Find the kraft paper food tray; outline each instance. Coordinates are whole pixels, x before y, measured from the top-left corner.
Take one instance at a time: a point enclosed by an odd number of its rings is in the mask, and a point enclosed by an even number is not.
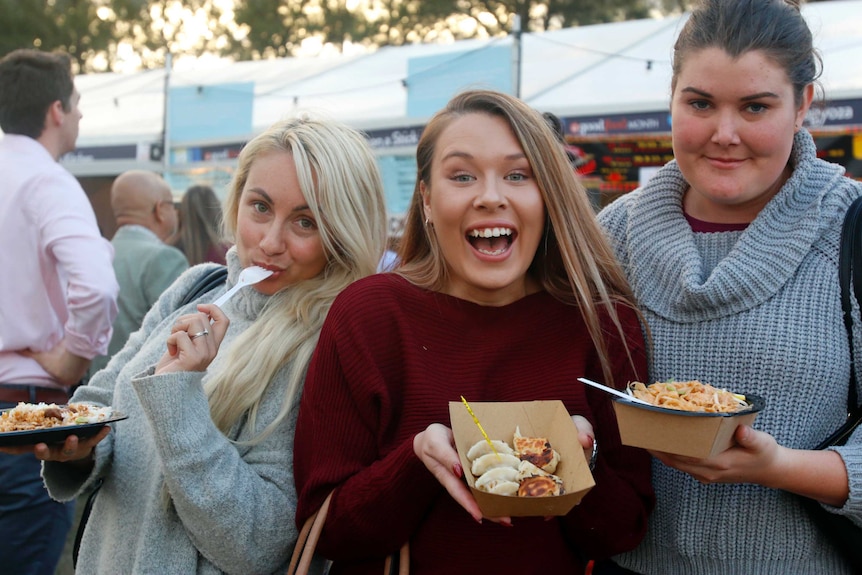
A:
[[[764,400],[755,396],[747,396],[747,400],[752,404],[751,408],[743,411],[730,413],[707,413],[689,412],[638,404],[621,399],[613,399],[613,406],[616,413],[621,440],[624,445],[697,458],[707,458],[722,452],[734,444],[733,435],[738,425],[751,425],[764,406]]]
[[[491,494],[474,488],[476,478],[470,473],[471,465],[465,456],[470,447],[484,438],[462,402],[449,402],[451,425],[467,483],[485,517],[550,516],[565,516],[586,494],[595,484],[582,448],[577,438],[577,430],[562,401],[531,401],[526,402],[470,402],[471,407],[490,439],[503,440],[511,446],[516,426],[523,436],[546,437],[552,446],[562,456],[555,474],[562,478],[565,494],[558,496],[532,498]]]

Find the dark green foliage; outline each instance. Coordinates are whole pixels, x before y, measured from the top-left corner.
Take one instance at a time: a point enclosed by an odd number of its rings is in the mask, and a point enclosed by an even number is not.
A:
[[[381,0],[371,3],[375,11],[369,12],[362,9],[348,10],[346,0],[317,1],[271,0],[249,0],[236,10],[236,22],[250,30],[246,37],[234,40],[224,54],[248,58],[294,54],[303,39],[317,35],[327,42],[338,45],[346,41],[371,45],[395,45],[433,40],[446,36],[457,39],[505,35],[511,31],[513,14],[521,15],[522,29],[528,32],[579,25],[646,17],[649,13],[647,0],[548,0],[544,2],[517,0],[502,1],[490,0]],[[477,25],[465,28],[454,27],[457,20],[472,17]]]
[[[60,50],[67,52],[74,59],[76,71],[91,71],[87,63],[98,54],[107,52],[113,38],[111,23],[100,21],[96,14],[96,7],[91,0],[50,0],[46,2],[14,0],[0,0],[0,55],[18,48],[36,48],[49,51]]]

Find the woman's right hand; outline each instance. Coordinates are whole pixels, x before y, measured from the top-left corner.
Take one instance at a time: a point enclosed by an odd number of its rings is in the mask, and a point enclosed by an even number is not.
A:
[[[464,472],[462,468],[459,456],[455,448],[454,437],[452,430],[442,424],[434,423],[414,437],[413,445],[415,453],[418,457],[458,504],[462,506],[478,523],[482,523],[483,515],[471,493],[467,485],[462,479]],[[511,525],[511,519],[507,517],[489,518],[489,520],[506,525]]]
[[[167,340],[167,350],[156,366],[155,374],[185,371],[205,371],[216,356],[229,325],[230,321],[220,308],[211,304],[198,304],[198,313],[181,315],[172,326],[172,331]]]

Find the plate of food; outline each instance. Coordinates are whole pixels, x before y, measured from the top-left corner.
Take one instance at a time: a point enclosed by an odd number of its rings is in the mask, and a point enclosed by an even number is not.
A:
[[[31,445],[38,443],[61,443],[70,435],[76,435],[80,438],[87,438],[97,434],[101,428],[110,423],[126,419],[127,416],[109,407],[102,407],[84,403],[72,403],[64,405],[40,403],[34,404],[20,402],[16,407],[0,411],[0,447]]]

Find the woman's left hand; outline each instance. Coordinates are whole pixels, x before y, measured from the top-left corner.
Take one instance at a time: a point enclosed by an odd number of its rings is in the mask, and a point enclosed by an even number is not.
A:
[[[219,307],[209,304],[199,304],[197,308],[199,313],[182,315],[177,319],[167,340],[167,350],[156,366],[155,374],[184,371],[205,371],[217,354],[229,324],[229,320]]]
[[[592,457],[595,434],[593,426],[585,417],[578,415],[573,415],[571,417],[578,431],[578,440],[584,451],[586,461],[589,463]]]

